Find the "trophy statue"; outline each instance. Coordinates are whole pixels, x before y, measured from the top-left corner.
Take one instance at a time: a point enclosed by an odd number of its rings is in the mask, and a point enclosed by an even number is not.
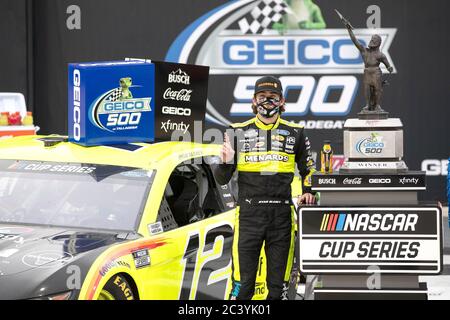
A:
[[[408,169],[403,159],[403,126],[400,118],[389,118],[389,113],[382,109],[380,105],[383,90],[382,87],[388,83],[382,80],[382,72],[379,66],[382,62],[391,73],[393,68],[384,54],[380,51],[381,39],[380,35],[374,34],[366,48],[357,40],[353,32],[353,26],[340,12],[334,9],[340,19],[346,27],[353,42],[360,52],[365,65],[363,77],[363,85],[366,105],[358,114],[358,119],[348,119],[344,125],[344,150],[345,162],[339,171],[343,172],[390,173],[404,172]]]
[[[367,48],[364,47],[356,38],[353,32],[353,27],[348,20],[344,18],[340,12],[335,9],[336,12],[348,31],[351,39],[361,54],[364,64],[363,88],[366,101],[366,105],[360,113],[358,114],[360,119],[384,119],[388,118],[388,113],[381,108],[380,104],[383,91],[382,86],[388,84],[386,80],[382,82],[382,73],[379,66],[382,62],[391,74],[393,69],[386,57],[380,50],[381,38],[378,34],[374,34],[371,39]]]

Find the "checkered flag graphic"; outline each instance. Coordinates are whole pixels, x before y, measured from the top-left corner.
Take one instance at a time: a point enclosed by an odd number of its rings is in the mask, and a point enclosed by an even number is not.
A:
[[[291,13],[291,10],[287,4],[282,0],[261,0],[258,5],[253,8],[252,11],[238,22],[240,29],[245,34],[253,33],[251,34],[260,34],[267,29],[270,29],[274,23],[279,22],[286,13]]]
[[[115,88],[108,96],[105,100],[107,100],[113,102],[117,101],[118,100],[122,97],[122,92],[121,88]]]

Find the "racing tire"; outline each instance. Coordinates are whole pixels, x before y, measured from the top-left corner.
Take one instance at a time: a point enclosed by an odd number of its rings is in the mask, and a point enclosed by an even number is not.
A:
[[[135,300],[135,296],[132,288],[123,275],[117,274],[112,277],[106,284],[101,291],[99,295],[98,300]]]

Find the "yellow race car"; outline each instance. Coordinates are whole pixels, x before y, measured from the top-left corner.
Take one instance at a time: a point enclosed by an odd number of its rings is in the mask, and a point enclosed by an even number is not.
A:
[[[227,299],[231,288],[231,255],[235,208],[234,188],[230,185],[220,186],[215,181],[210,166],[218,162],[220,146],[182,142],[138,143],[110,146],[84,147],[67,142],[67,138],[60,136],[25,136],[0,141],[0,299]],[[266,295],[264,254],[262,254],[254,299],[263,299]]]

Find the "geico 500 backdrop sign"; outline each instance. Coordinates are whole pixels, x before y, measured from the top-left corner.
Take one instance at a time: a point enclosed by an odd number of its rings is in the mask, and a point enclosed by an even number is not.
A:
[[[217,124],[226,125],[233,119],[228,116],[252,116],[250,105],[255,80],[263,74],[272,74],[279,75],[284,88],[285,95],[289,97],[285,115],[290,116],[302,116],[310,114],[319,117],[334,117],[339,119],[320,126],[325,129],[340,129],[343,123],[342,117],[349,113],[358,88],[358,79],[352,74],[361,73],[363,69],[363,63],[359,53],[349,38],[346,29],[325,29],[325,23],[321,26],[316,24],[316,29],[304,29],[301,24],[287,22],[298,17],[308,17],[307,8],[293,8],[292,3],[281,0],[269,1],[244,0],[228,3],[209,12],[195,21],[181,33],[171,46],[166,56],[166,60],[184,63],[192,63],[211,66],[210,72],[211,76],[210,87],[217,101],[208,100],[206,119]],[[396,29],[376,29],[382,40],[382,50],[391,62],[388,50],[396,33]],[[369,41],[373,31],[362,29],[354,31],[358,39],[364,46]],[[284,30],[276,30],[276,24],[285,24]],[[328,99],[334,92],[339,99]],[[223,109],[223,105],[230,106],[228,110]],[[265,19],[264,23],[258,22]]]

